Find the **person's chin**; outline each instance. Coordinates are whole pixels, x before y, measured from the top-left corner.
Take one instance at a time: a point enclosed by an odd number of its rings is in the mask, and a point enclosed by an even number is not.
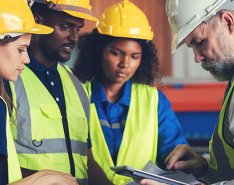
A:
[[[68,61],[70,59],[71,55],[60,55],[59,60],[59,62],[64,63]]]
[[[19,75],[15,75],[7,78],[4,79],[8,81],[14,82],[18,79]]]
[[[116,78],[114,81],[117,83],[123,84],[126,83],[127,79],[125,78]]]

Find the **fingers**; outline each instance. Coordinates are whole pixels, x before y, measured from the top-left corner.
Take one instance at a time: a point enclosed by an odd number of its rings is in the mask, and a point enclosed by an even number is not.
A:
[[[140,181],[140,184],[143,185],[152,185],[152,182],[151,181],[147,179],[144,179]]]
[[[174,163],[174,169],[179,170],[189,169],[193,169],[194,164],[196,164],[196,161],[194,160],[188,160],[186,161],[178,161]]]
[[[78,184],[75,178],[69,174],[55,171],[48,170],[44,170],[39,172],[38,171],[39,176],[36,180],[34,184],[32,185],[41,185],[39,184],[50,185],[52,184],[57,185],[78,185]]]
[[[78,185],[78,184],[75,178],[71,176],[65,175],[61,175],[63,176],[55,176],[53,177],[54,179],[54,183],[52,184],[59,185]]]
[[[151,180],[148,179],[144,179],[140,181],[140,184],[143,185],[166,185],[166,184],[158,182]]]
[[[179,145],[177,146],[176,146],[174,150],[169,154],[165,161],[166,167],[169,170],[173,170],[173,169],[177,170],[176,166],[180,167],[181,166],[180,162],[179,164],[175,164],[182,159],[186,158],[189,154],[191,149],[190,148],[188,145]]]
[[[56,175],[54,173],[53,177],[54,179],[54,174],[55,176],[55,184],[58,185],[78,185],[78,184],[75,177],[71,176],[70,174],[62,173],[58,172],[57,174],[56,172]]]
[[[203,175],[206,172],[207,168],[208,165],[206,160],[201,157],[200,155],[193,151],[193,150],[190,146],[186,145],[178,145],[168,156],[165,161],[166,167],[169,170],[181,170],[186,173],[190,173],[194,175],[195,177],[199,177]]]

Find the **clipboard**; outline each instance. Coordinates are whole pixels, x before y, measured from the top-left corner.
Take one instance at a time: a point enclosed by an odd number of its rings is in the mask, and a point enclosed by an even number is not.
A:
[[[113,166],[109,168],[117,174],[125,176],[132,177],[132,178],[137,180],[146,179],[144,178],[154,180],[159,182],[168,184],[173,185],[189,185],[189,184],[179,181],[173,179],[158,175],[150,173],[140,170],[135,169],[129,166],[123,165],[125,166]]]

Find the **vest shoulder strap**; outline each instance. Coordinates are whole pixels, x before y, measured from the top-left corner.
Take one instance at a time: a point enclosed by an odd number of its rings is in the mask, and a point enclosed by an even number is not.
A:
[[[82,84],[77,77],[73,74],[71,69],[67,66],[63,64],[60,64],[67,72],[75,85],[77,91],[79,96],[84,110],[89,124],[90,112],[90,105],[89,100],[87,96],[87,94],[85,90],[85,89]]]

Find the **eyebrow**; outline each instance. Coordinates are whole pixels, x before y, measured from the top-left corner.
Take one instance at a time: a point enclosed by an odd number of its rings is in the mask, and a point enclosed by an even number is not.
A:
[[[23,47],[29,48],[28,47],[30,46],[26,44],[21,44],[18,46]]]
[[[111,49],[114,49],[119,51],[123,53],[125,53],[125,52],[118,48],[114,46],[110,46]],[[142,52],[134,52],[136,53],[131,53],[134,54],[142,54]]]
[[[68,20],[63,20],[65,21],[61,21],[61,24],[68,24],[70,26],[76,26],[76,23],[73,22]],[[81,28],[85,26],[85,21],[81,21],[79,25],[77,26],[80,28]]]

